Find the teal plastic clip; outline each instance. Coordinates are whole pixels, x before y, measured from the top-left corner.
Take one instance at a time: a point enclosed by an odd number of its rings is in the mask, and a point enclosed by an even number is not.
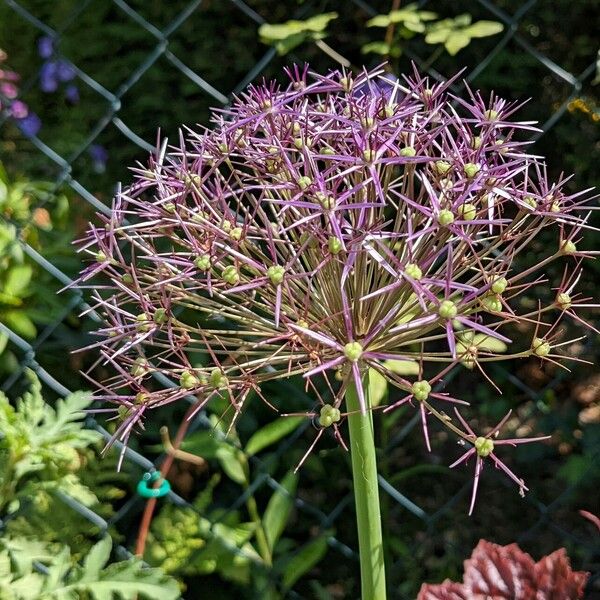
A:
[[[159,498],[168,494],[171,490],[171,486],[168,480],[164,478],[159,488],[149,487],[149,484],[151,484],[162,478],[160,471],[155,471],[153,472],[146,472],[137,485],[137,493],[144,498]]]

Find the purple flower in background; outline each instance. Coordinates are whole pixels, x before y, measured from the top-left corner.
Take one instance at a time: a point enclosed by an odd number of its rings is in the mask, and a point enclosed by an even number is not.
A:
[[[54,61],[48,61],[42,66],[40,74],[40,86],[41,90],[47,93],[55,92],[57,90],[59,81],[57,74],[57,63]]]
[[[16,119],[16,124],[17,126],[25,136],[30,138],[36,136],[39,131],[41,127],[41,121],[39,117],[33,112],[29,112],[29,114],[23,118]]]
[[[56,63],[56,76],[60,82],[67,82],[72,80],[75,76],[75,70],[72,64],[64,60],[58,60]]]
[[[77,104],[80,98],[78,86],[74,84],[69,84],[65,89],[65,96],[68,101],[72,104]]]
[[[106,168],[106,163],[108,159],[108,153],[106,149],[103,145],[97,144],[93,144],[88,147],[88,152],[93,162],[93,167],[96,173],[101,173],[105,172]]]
[[[17,86],[12,83],[6,82],[0,83],[0,95],[4,96],[5,98],[12,99],[16,98],[18,94],[18,90]]]
[[[54,44],[53,39],[49,36],[42,36],[38,41],[38,53],[40,57],[46,59],[50,57],[53,53],[54,49]]]
[[[19,100],[16,100],[10,104],[10,113],[13,118],[18,119],[22,119],[26,117],[29,113],[29,109],[25,103]]]

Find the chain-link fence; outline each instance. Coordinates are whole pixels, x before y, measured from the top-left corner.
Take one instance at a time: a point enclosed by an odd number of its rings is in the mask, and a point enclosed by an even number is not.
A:
[[[65,53],[80,89],[81,105],[92,96],[100,98],[105,112],[94,116],[95,123],[80,134],[78,146],[60,151],[61,145],[38,135],[30,138],[30,156],[43,156],[46,171],[54,172],[55,188],[70,186],[82,203],[88,203],[96,210],[108,212],[108,202],[92,188],[81,159],[109,132],[114,142],[117,138],[129,165],[145,153],[153,150],[152,139],[145,139],[128,124],[127,114],[131,115],[141,96],[155,93],[143,84],[146,74],[157,67],[168,70],[171,78],[183,81],[184,88],[202,96],[199,104],[226,107],[232,97],[275,65],[305,58],[300,49],[282,59],[273,48],[259,45],[257,33],[251,53],[259,58],[234,85],[220,89],[202,73],[189,66],[186,55],[177,52],[172,43],[181,27],[193,27],[204,18],[202,0],[193,0],[168,22],[156,24],[141,10],[122,0],[105,1],[111,8],[111,19],[131,22],[146,34],[143,48],[137,48],[137,67],[125,76],[117,89],[109,89],[83,64],[77,64]],[[546,135],[564,119],[570,105],[595,75],[594,55],[582,72],[571,73],[552,56],[543,52],[523,33],[521,25],[538,3],[534,0],[516,4],[512,13],[506,3],[479,0],[467,9],[504,24],[504,30],[486,48],[486,54],[467,74],[467,80],[475,85],[493,62],[510,46],[519,49],[535,67],[534,72],[552,78],[562,90],[560,102],[554,102],[541,127],[540,137]],[[557,546],[568,543],[581,547],[580,558],[583,566],[598,565],[598,542],[566,529],[555,516],[561,507],[567,506],[589,476],[592,466],[585,469],[553,498],[542,502],[534,492],[525,497],[528,513],[535,514],[525,530],[515,532],[513,541],[525,543],[535,539],[541,529],[550,533]],[[464,499],[469,492],[470,482],[464,479],[458,492],[434,510],[422,508],[409,488],[394,483],[382,476],[379,481],[383,497],[395,507],[389,514],[398,520],[413,519],[421,523],[414,528],[420,531],[407,551],[417,555],[419,546],[441,534],[443,528],[450,527],[456,511],[464,511]],[[2,384],[2,390],[9,390],[21,380],[25,368],[33,369],[44,383],[61,397],[68,394],[69,374],[65,372],[60,380],[38,361],[37,356],[59,326],[74,313],[88,308],[80,291],[70,289],[62,295],[62,313],[40,331],[34,341],[27,341],[1,322],[0,330],[8,335],[13,352],[19,357],[19,366]],[[62,42],[77,32],[93,0],[73,3],[50,23],[38,14],[36,2],[5,0],[4,12],[20,29],[29,28],[38,35],[50,37],[58,51],[62,53]],[[352,518],[352,498],[350,490],[332,510],[323,511],[317,503],[294,497],[295,508],[321,532],[326,532],[330,555],[357,565],[357,550],[331,532],[340,520]],[[542,386],[533,386],[518,374],[496,366],[500,377],[531,401],[532,413],[544,410],[544,398],[570,375],[560,370]],[[63,495],[64,502],[104,531],[141,512],[145,500],[132,496],[108,522],[72,498]],[[241,0],[228,0],[221,9],[231,14],[230,22],[255,32],[271,16]],[[253,477],[250,487],[225,512],[243,507],[249,495],[265,487],[287,493],[270,473],[270,467],[254,456],[251,460]],[[335,67],[351,65],[333,36],[326,41],[312,41],[312,57],[321,53],[321,63]],[[22,241],[23,251],[62,286],[70,284],[70,278],[31,246]],[[277,17],[302,18],[324,9],[305,2],[277,8]],[[366,19],[386,10],[361,0],[353,0],[337,7],[339,11],[354,12]],[[443,79],[435,60],[418,56],[407,43],[403,53],[434,78]],[[418,423],[416,416],[388,439],[386,453],[399,447]],[[156,465],[133,449],[126,449],[125,457],[145,471],[152,471]],[[276,454],[281,456],[304,435],[308,422],[277,447]],[[218,43],[205,42],[213,53],[235,33],[214,29],[213,34]],[[42,73],[24,74],[23,95],[38,85]],[[195,418],[189,432],[213,427],[206,415],[200,412]],[[172,490],[165,501],[197,510]],[[109,439],[110,435],[96,419],[88,418],[87,424]],[[124,57],[116,45],[114,55],[100,58],[116,65]],[[389,571],[402,571],[405,559],[397,555]],[[8,125],[10,117],[6,111],[0,118],[0,129]],[[99,319],[92,309],[84,319],[93,321]],[[600,575],[597,571],[591,578],[590,590]],[[458,552],[466,558],[469,549],[461,547]],[[306,597],[291,590],[289,598]],[[434,10],[436,2],[421,2]],[[231,547],[232,552],[245,553],[239,547]],[[107,36],[112,22],[105,22]],[[211,597],[189,593],[187,597]],[[456,91],[460,91],[462,83],[455,83]],[[163,98],[162,102],[167,106],[171,98]],[[223,61],[220,68],[228,69],[229,65]],[[211,60],[220,61],[216,51]]]

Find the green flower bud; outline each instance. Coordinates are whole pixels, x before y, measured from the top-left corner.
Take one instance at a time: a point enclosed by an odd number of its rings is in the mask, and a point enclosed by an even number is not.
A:
[[[143,357],[137,357],[134,361],[130,369],[130,374],[135,377],[142,377],[148,373],[149,365],[148,361]]]
[[[170,214],[174,214],[176,211],[176,206],[173,202],[167,202],[162,205],[162,206],[165,211]]]
[[[191,389],[196,387],[200,384],[200,380],[195,376],[193,372],[186,370],[181,375],[179,381],[180,387],[187,389]]]
[[[299,134],[301,130],[301,126],[300,123],[296,122],[294,122],[292,126],[292,130],[294,134]]]
[[[421,380],[413,383],[411,389],[411,391],[416,400],[420,401],[424,401],[428,398],[432,388],[428,381]]]
[[[333,236],[329,238],[328,243],[328,247],[331,254],[336,255],[340,253],[342,249],[342,244],[341,240],[338,239],[340,238],[334,237]]]
[[[497,296],[491,295],[485,297],[481,299],[481,304],[484,309],[490,312],[502,312],[502,302]]]
[[[483,437],[477,437],[474,443],[474,446],[479,457],[484,458],[488,456],[493,452],[494,448],[494,443],[491,439]]]
[[[482,137],[476,136],[472,138],[471,143],[471,148],[477,150],[475,149],[480,149],[482,141],[481,138]]]
[[[273,285],[277,286],[281,284],[284,278],[286,272],[284,267],[277,265],[269,267],[267,271],[267,275]]]
[[[496,279],[493,283],[491,287],[491,290],[496,294],[502,294],[506,289],[508,285],[508,281],[503,277]]]
[[[240,279],[239,273],[237,269],[234,265],[229,265],[223,269],[221,276],[224,281],[231,285],[235,285],[239,283]]]
[[[371,149],[368,149],[363,151],[363,159],[368,163],[372,163],[375,159],[376,155],[375,151]]]
[[[222,142],[218,145],[218,149],[223,153],[226,153],[228,150],[228,146],[226,143]]]
[[[532,209],[536,209],[537,207],[537,201],[531,196],[524,196],[523,201],[526,205]]]
[[[551,344],[542,338],[535,337],[532,342],[531,347],[532,352],[537,356],[542,357],[547,357],[551,350]]]
[[[470,179],[474,178],[479,172],[481,168],[480,165],[472,163],[466,163],[463,168],[465,175]]]
[[[335,201],[333,197],[323,192],[319,191],[315,193],[315,197],[324,210],[332,210],[335,206]]]
[[[331,155],[335,154],[335,152],[332,148],[328,147],[325,147],[320,150],[320,154],[323,155]]]
[[[214,368],[210,374],[209,381],[212,387],[216,389],[226,387],[228,384],[228,378],[223,374],[219,368]]]
[[[566,310],[570,308],[572,304],[572,300],[569,294],[565,292],[562,292],[557,294],[556,298],[556,302],[557,306],[563,310]]]
[[[312,180],[310,177],[306,176],[302,176],[298,179],[297,183],[301,190],[305,190],[306,189],[312,184]]]
[[[321,407],[320,414],[318,420],[319,424],[323,427],[328,427],[335,423],[339,422],[341,418],[340,410],[332,405],[326,404]]]
[[[453,223],[455,219],[454,214],[450,210],[446,209],[441,209],[438,214],[438,221],[440,225],[445,226],[449,225]]]
[[[405,267],[404,271],[408,276],[417,281],[420,281],[422,277],[422,271],[419,266],[413,263],[408,263]]]
[[[414,147],[410,146],[406,146],[400,150],[399,155],[405,157],[413,157],[416,155],[416,151]]]
[[[440,175],[444,175],[447,174],[450,170],[452,165],[448,162],[443,160],[439,160],[434,163],[435,169]]]
[[[458,310],[456,304],[450,300],[445,300],[441,302],[441,303],[438,309],[438,313],[442,318],[447,319],[452,319],[457,316]]]
[[[133,402],[137,405],[143,404],[147,401],[148,397],[148,395],[144,392],[138,392],[135,397]]]
[[[157,309],[156,309],[153,315],[153,321],[158,324],[163,324],[167,319],[168,318],[166,309],[161,307]]]
[[[195,259],[193,263],[195,267],[202,271],[208,271],[211,267],[211,262],[210,255],[206,254],[199,256]]]
[[[231,230],[229,234],[232,239],[236,241],[240,240],[243,234],[243,229],[240,227],[236,227]]]
[[[232,228],[232,224],[230,221],[226,220],[225,219],[221,225],[221,229],[225,232],[228,233],[230,232]]]
[[[562,253],[569,255],[574,254],[577,250],[575,243],[570,240],[565,240],[562,244],[560,250],[561,248]]]
[[[358,361],[362,355],[363,349],[360,343],[356,342],[348,342],[344,347],[344,354],[347,359],[353,362]]]
[[[136,330],[139,332],[146,332],[150,330],[151,326],[149,322],[150,318],[145,313],[141,313],[136,316]]]
[[[477,208],[474,204],[468,203],[462,203],[458,208],[457,212],[461,219],[466,221],[470,221],[476,218],[477,214]]]
[[[121,281],[123,284],[128,285],[132,284],[134,281],[133,276],[128,273],[126,273],[121,276]]]
[[[380,116],[387,118],[388,118],[392,117],[395,113],[396,107],[396,105],[387,105],[385,106],[384,106],[382,111],[380,111]]]
[[[100,251],[95,254],[95,258],[96,262],[101,263],[108,261],[108,257],[107,256],[103,251]]]
[[[490,109],[485,111],[484,115],[488,120],[492,121],[496,120],[498,116],[498,112],[492,109]]]

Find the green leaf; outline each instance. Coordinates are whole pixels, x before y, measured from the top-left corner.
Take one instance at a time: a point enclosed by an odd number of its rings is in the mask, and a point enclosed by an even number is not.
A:
[[[368,393],[371,406],[376,407],[380,405],[383,400],[387,395],[388,389],[388,383],[384,376],[380,374],[375,368],[369,368],[368,375]]]
[[[253,456],[265,448],[277,442],[292,433],[306,418],[302,416],[293,416],[289,417],[280,417],[274,421],[264,426],[251,436],[245,447],[245,451],[248,456]]]
[[[32,266],[24,264],[25,265],[14,265],[8,272],[4,286],[3,292],[9,295],[20,297],[25,293],[30,282],[33,272]]]
[[[371,54],[386,55],[390,54],[391,49],[388,43],[376,41],[363,45],[361,49],[361,54]]]
[[[501,23],[494,21],[482,20],[471,25],[465,29],[465,33],[472,38],[480,38],[494,35],[503,31],[504,27]]]
[[[289,590],[300,578],[317,564],[325,555],[327,551],[327,541],[325,536],[323,535],[308,543],[287,562],[284,571],[282,583],[285,590]]]
[[[382,15],[377,15],[366,22],[367,27],[379,27],[386,28],[392,22],[389,15],[380,14]]]
[[[20,336],[30,339],[34,338],[37,332],[34,322],[21,310],[8,310],[2,313],[2,320],[7,327],[11,329]]]
[[[446,40],[444,45],[448,53],[452,56],[456,55],[460,50],[467,46],[470,42],[470,37],[462,31],[455,31],[450,34]]]
[[[243,459],[243,454],[238,450],[230,446],[223,445],[216,451],[216,457],[218,460],[221,467],[227,476],[235,482],[241,485],[245,483],[247,479],[244,468]]]
[[[407,376],[419,374],[419,362],[412,360],[386,360],[383,364],[391,371],[399,375]]]
[[[258,31],[261,41],[266,44],[274,45],[280,55],[286,54],[294,48],[302,43],[306,40],[316,40],[322,38],[330,21],[338,17],[337,13],[333,12],[314,16],[304,21],[296,20],[292,20],[279,24],[270,24],[266,23],[260,26]]]
[[[277,489],[273,494],[270,499],[263,515],[263,526],[269,547],[272,551],[285,528],[289,515],[291,511],[298,481],[298,476],[291,471],[286,475],[281,482],[282,489]]]

